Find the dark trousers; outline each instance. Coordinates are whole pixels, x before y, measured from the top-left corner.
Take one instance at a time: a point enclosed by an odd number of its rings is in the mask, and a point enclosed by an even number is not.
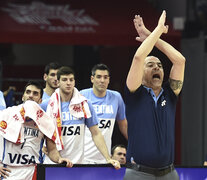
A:
[[[179,177],[175,169],[172,171],[162,176],[155,176],[155,175],[140,171],[128,168],[126,168],[125,177],[124,175],[124,180],[179,180]]]

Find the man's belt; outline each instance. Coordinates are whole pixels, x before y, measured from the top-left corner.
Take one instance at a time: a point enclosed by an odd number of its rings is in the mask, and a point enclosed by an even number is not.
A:
[[[155,176],[163,176],[173,171],[174,169],[174,165],[172,164],[168,166],[161,168],[153,168],[142,165],[136,164],[131,164],[129,165],[128,163],[127,167],[132,169],[138,171],[154,175]]]

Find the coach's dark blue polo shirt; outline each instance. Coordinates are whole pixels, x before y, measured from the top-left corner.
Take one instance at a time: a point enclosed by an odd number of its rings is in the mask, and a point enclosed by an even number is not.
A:
[[[130,92],[126,86],[125,91],[126,116],[128,123],[128,141],[127,156],[127,160],[129,163],[132,156],[136,163],[152,167],[163,167],[172,164],[174,161],[174,144],[175,136],[174,138],[175,126],[175,118],[177,97],[172,90],[169,85],[169,83],[167,83],[163,86],[163,90],[157,100],[154,100],[150,91],[150,90],[141,85],[134,93]]]

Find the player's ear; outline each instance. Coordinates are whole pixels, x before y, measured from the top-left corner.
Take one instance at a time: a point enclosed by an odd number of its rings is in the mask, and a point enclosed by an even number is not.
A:
[[[94,76],[91,75],[91,81],[93,84],[94,78]]]
[[[42,102],[42,98],[40,98],[38,102],[40,105]]]
[[[47,79],[47,74],[45,72],[43,76],[44,81],[48,80]]]

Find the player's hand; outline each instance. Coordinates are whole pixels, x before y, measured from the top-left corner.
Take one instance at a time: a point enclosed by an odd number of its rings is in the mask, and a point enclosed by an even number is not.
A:
[[[11,174],[11,170],[7,168],[1,166],[0,169],[0,180],[1,178],[2,177],[6,179],[9,175],[10,172]]]
[[[110,159],[108,160],[107,161],[107,162],[113,165],[115,169],[120,169],[121,167],[119,161],[111,159]]]
[[[66,162],[66,167],[72,167],[73,165],[73,164],[69,159],[65,158],[60,158],[58,162],[58,163],[62,164],[60,163]]]

